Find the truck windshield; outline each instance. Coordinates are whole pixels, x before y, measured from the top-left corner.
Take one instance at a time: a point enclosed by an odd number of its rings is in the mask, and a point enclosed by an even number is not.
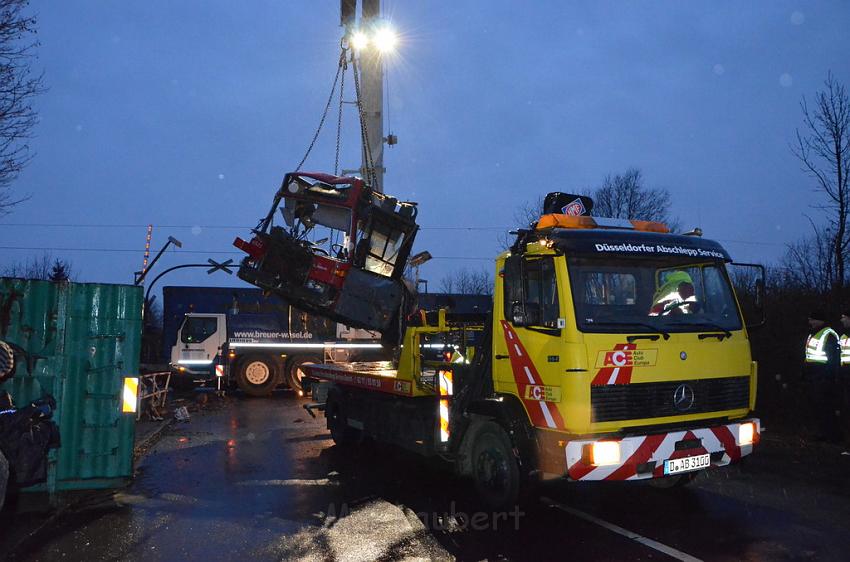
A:
[[[569,257],[568,264],[578,329],[585,332],[688,332],[733,331],[741,328],[741,319],[723,263],[715,261],[684,261],[680,259],[659,259],[599,258]]]
[[[201,317],[191,316],[186,318],[181,329],[181,341],[184,343],[202,343],[217,331],[217,321],[216,317]]]

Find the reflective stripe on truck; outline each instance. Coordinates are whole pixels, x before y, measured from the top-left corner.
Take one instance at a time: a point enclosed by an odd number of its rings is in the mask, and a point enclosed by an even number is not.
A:
[[[751,453],[760,433],[760,420],[748,419],[740,422],[712,427],[668,432],[650,435],[591,440],[578,440],[569,442],[566,447],[567,473],[572,480],[637,480],[664,476],[664,461],[668,460],[708,454],[711,458],[710,466],[725,466]],[[594,465],[588,453],[590,448],[601,443],[610,444],[620,452],[610,464]],[[749,431],[748,424],[753,424],[751,435]]]

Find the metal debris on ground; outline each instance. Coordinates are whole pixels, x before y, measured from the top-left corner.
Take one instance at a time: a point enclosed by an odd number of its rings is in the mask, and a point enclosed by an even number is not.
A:
[[[153,421],[161,421],[163,418],[161,410],[165,408],[167,400],[171,375],[170,371],[158,372],[139,375],[141,385],[140,392],[138,399],[142,406],[138,409],[137,420],[141,419],[143,412]]]
[[[183,421],[188,422],[190,419],[190,415],[186,406],[181,406],[175,410],[174,414],[174,418],[178,421]]]

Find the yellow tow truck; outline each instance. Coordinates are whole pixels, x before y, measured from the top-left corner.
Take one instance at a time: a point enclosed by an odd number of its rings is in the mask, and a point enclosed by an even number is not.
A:
[[[313,384],[313,408],[323,410],[334,442],[348,447],[367,437],[451,461],[459,475],[471,477],[481,498],[492,507],[512,504],[526,483],[558,477],[574,481],[650,480],[662,486],[686,483],[700,470],[729,465],[750,454],[760,438],[760,422],[755,416],[757,366],[751,357],[747,328],[726,267],[732,260],[720,244],[697,235],[673,235],[662,223],[605,219],[589,216],[592,200],[558,193],[547,196],[544,213],[530,229],[519,231],[513,247],[497,257],[493,309],[488,319],[466,319],[441,311],[437,315],[417,314],[407,324],[396,362],[308,365]]]

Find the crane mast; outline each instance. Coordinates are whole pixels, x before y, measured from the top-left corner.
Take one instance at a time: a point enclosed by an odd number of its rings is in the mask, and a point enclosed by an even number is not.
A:
[[[376,184],[371,188],[380,193],[384,192],[384,179],[385,169],[383,163],[384,138],[383,125],[383,81],[384,73],[382,56],[377,49],[364,49],[358,53],[361,85],[361,98],[363,117],[366,130],[366,143],[371,154]],[[356,11],[357,0],[341,0],[341,24],[345,29],[346,36],[350,36],[356,29],[369,30],[373,29],[380,23],[380,0],[362,0],[360,24],[357,24]],[[361,177],[368,178],[369,163],[366,157],[367,152],[363,149],[360,173]]]

